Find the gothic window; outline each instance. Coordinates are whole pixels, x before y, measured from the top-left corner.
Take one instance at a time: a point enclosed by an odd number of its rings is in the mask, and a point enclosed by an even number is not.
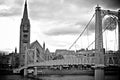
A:
[[[28,43],[28,41],[26,40],[22,41],[25,43]]]
[[[29,36],[26,34],[24,34],[23,37],[26,38]]]
[[[23,36],[23,41],[24,43],[28,43],[28,36],[29,35],[25,34]]]

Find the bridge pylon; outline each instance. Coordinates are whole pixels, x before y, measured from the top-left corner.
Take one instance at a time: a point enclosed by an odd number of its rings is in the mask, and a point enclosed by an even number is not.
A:
[[[36,48],[34,50],[34,63],[38,62],[37,61],[37,59]],[[34,75],[37,75],[37,67],[34,67]]]
[[[118,21],[117,19],[118,25],[118,49],[120,52],[120,10],[116,11],[106,10],[102,10],[101,7],[97,6],[96,8],[95,15],[96,13],[95,24],[95,54],[96,52],[95,56],[96,60],[95,58],[95,80],[104,80],[105,76],[104,78],[104,73],[105,59],[104,60],[105,53],[104,55],[105,51],[103,48],[103,37],[102,32],[103,34],[102,29],[102,18],[106,15],[111,15],[117,17]],[[105,27],[108,27],[110,26],[110,24],[107,26]]]
[[[103,55],[104,51],[103,46],[103,42],[102,27],[102,20],[101,11],[101,7],[100,7],[97,5],[95,12],[95,80],[104,80],[104,53]]]
[[[24,76],[28,75],[27,74],[27,70],[28,60],[28,51],[26,50],[28,50],[26,46],[25,55],[25,61],[24,66],[26,66],[26,68],[24,68]]]
[[[34,61],[32,61],[34,65],[37,61],[37,59],[36,48],[34,49],[26,49],[25,54],[25,63],[23,71],[24,69],[24,74],[23,72],[24,76],[28,75],[28,70],[27,70],[29,66],[28,65],[32,63],[30,62],[29,61],[29,56],[32,56],[32,55],[29,54],[32,52],[33,52],[33,58],[32,60]],[[37,67],[36,66],[32,68],[34,68],[34,70],[33,75],[37,75]]]

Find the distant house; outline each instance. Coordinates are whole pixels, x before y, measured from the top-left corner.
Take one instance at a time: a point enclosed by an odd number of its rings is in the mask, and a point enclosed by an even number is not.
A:
[[[0,68],[15,68],[19,66],[19,55],[15,53],[11,53],[9,54],[0,56]]]

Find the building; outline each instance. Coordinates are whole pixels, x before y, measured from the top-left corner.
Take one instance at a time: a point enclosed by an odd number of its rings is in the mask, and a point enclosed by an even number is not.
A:
[[[20,41],[19,46],[20,60],[20,66],[23,66],[24,64],[25,53],[26,49],[28,49],[30,46],[30,22],[28,16],[27,3],[27,1],[25,1],[24,9],[23,16],[22,21],[21,19],[20,32],[20,39],[19,43]]]
[[[5,55],[9,53],[10,52],[4,51],[0,51],[0,56],[3,55]]]
[[[37,55],[37,57],[39,57],[38,61],[43,62],[41,61],[49,60],[53,59],[53,54],[51,54],[48,48],[46,50],[45,45],[45,44],[44,42],[42,47],[39,42],[37,40],[33,42],[30,44],[30,21],[28,17],[27,0],[25,2],[24,8],[23,17],[21,21],[20,30],[20,39],[19,43],[20,41],[19,46],[19,52],[20,60],[19,58],[20,62],[20,66],[24,66],[25,62],[25,51],[28,49],[36,49]],[[31,56],[33,55],[32,53]]]
[[[13,69],[11,68],[17,68],[19,65],[18,61],[19,63],[19,55],[16,50],[15,48],[15,52],[10,53],[5,55],[0,55],[0,68],[3,69],[9,69],[7,68],[11,69],[9,68]]]
[[[34,42],[30,44],[30,49],[36,49],[36,52],[39,58],[40,63],[42,61],[44,61],[51,60],[52,58],[52,54],[49,50],[49,49],[45,47],[45,43],[44,42],[42,47],[39,42],[37,40],[35,41]]]

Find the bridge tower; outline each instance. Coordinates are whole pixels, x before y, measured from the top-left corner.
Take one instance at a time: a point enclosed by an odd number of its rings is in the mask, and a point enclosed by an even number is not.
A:
[[[23,17],[21,21],[20,30],[20,40],[19,43],[20,41],[19,46],[20,62],[20,66],[24,66],[25,62],[25,53],[26,49],[28,49],[30,45],[30,22],[28,16],[27,4],[27,0],[25,0],[24,9]]]
[[[101,11],[101,7],[100,7],[97,5],[95,13],[96,14],[95,19],[95,54],[96,52],[95,57],[96,61],[95,59],[96,63],[95,61],[95,80],[104,80],[104,66],[103,68],[104,64],[104,55],[103,42],[102,28],[102,22]]]

